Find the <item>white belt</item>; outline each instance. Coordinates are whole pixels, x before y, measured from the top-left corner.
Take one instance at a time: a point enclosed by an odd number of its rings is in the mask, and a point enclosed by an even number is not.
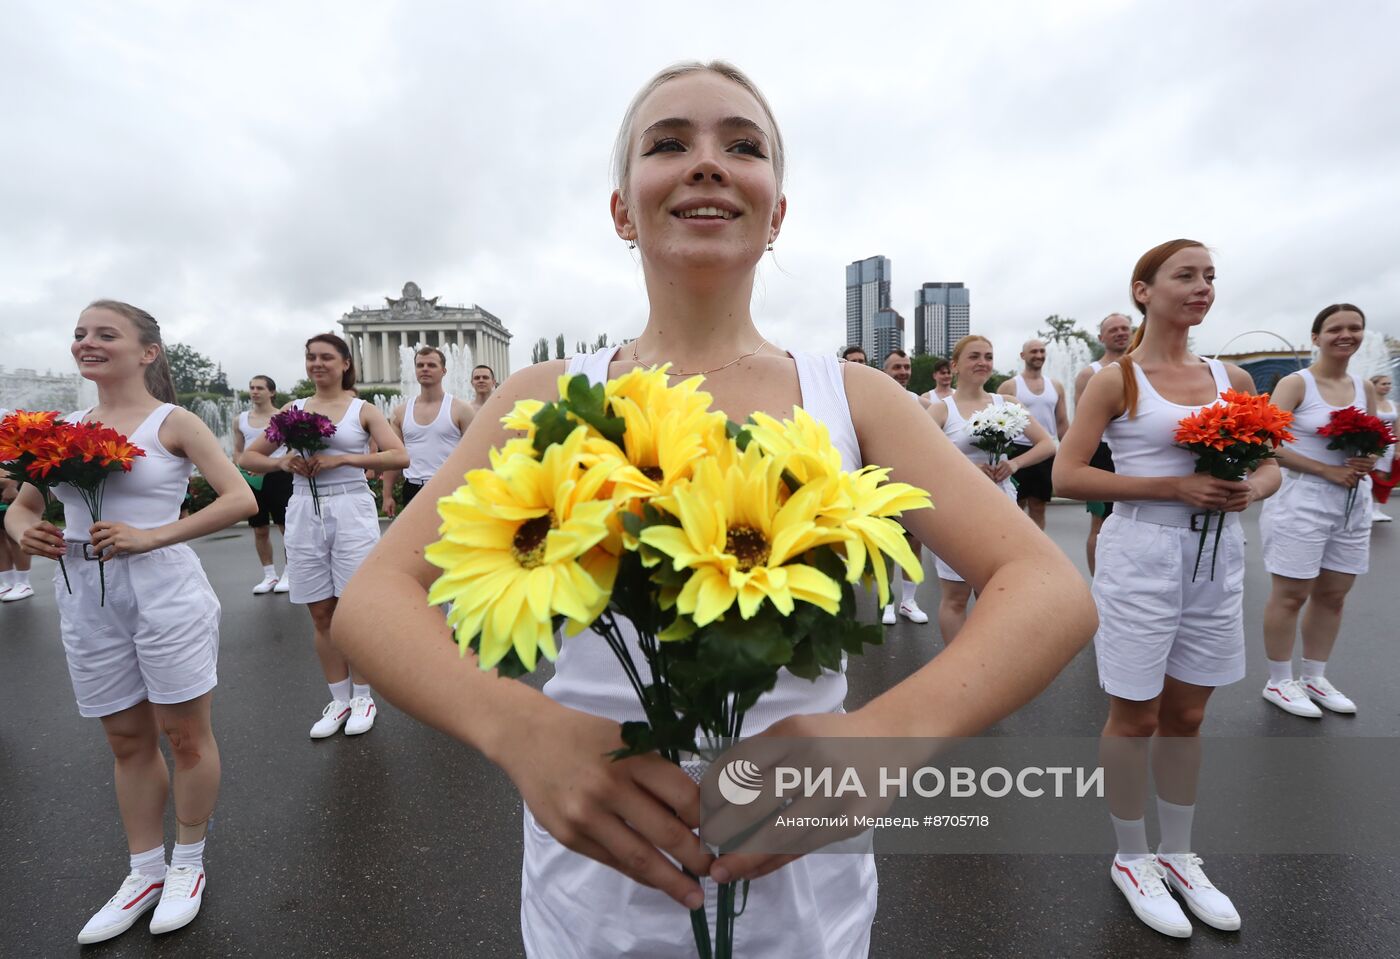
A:
[[[1185,528],[1198,532],[1220,527],[1222,514],[1217,511],[1193,511],[1191,507],[1179,504],[1167,504],[1143,506],[1119,503],[1114,505],[1113,515],[1156,525]],[[1237,513],[1223,514],[1223,522],[1227,525],[1236,524],[1240,521]]]
[[[359,492],[371,493],[367,481],[358,480],[354,481],[328,484],[317,484],[315,490],[316,495],[321,498]],[[308,487],[295,487],[294,493],[304,495],[311,495],[312,490]]]

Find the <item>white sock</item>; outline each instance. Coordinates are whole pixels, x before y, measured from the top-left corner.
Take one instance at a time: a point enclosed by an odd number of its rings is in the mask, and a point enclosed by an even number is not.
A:
[[[917,589],[917,584],[912,582],[905,578],[902,583],[902,604],[910,604],[915,602],[915,597]]]
[[[1279,662],[1280,661],[1267,660],[1269,669],[1269,680],[1271,684],[1277,684],[1291,680],[1293,678],[1292,667],[1292,659]]]
[[[372,694],[371,686],[367,684],[363,685],[359,684],[353,684],[352,693],[352,698],[370,698]]]
[[[9,570],[4,571],[0,571],[0,587],[19,585],[14,578],[15,571]]]
[[[16,569],[11,572],[11,578],[12,585],[19,586],[26,586],[30,585],[30,570],[20,570]],[[1321,671],[1315,675],[1322,676]]]
[[[1194,804],[1188,805],[1180,805],[1168,802],[1158,797],[1157,801],[1161,839],[1158,852],[1165,854],[1183,854],[1191,851],[1191,831],[1195,808]]]
[[[1129,861],[1150,856],[1146,833],[1145,819],[1123,820],[1110,815],[1117,840],[1118,849],[1117,854],[1118,858],[1124,861]]]
[[[192,866],[197,869],[202,868],[203,863],[202,859],[206,841],[202,839],[194,843],[182,844],[177,842],[174,846],[170,863],[171,867],[184,866]]]
[[[344,702],[348,701],[351,697],[352,680],[348,677],[346,679],[335,683],[329,683],[328,686],[333,700]]]
[[[130,866],[131,872],[136,872],[148,877],[159,880],[164,878],[166,872],[165,849],[163,845],[144,852],[130,854]]]
[[[273,564],[263,565],[263,570],[265,578],[276,578],[276,570]]]
[[[1325,675],[1326,661],[1319,661],[1303,658],[1301,661],[1301,676],[1305,678],[1324,678]]]

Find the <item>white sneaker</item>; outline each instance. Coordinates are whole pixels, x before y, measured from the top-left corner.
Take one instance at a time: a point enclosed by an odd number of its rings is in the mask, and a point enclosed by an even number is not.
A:
[[[1268,683],[1262,693],[1263,698],[1289,713],[1308,718],[1319,718],[1323,715],[1321,710],[1311,701],[1297,679],[1290,679],[1279,683]]]
[[[321,718],[312,726],[309,733],[310,738],[317,739],[329,737],[339,731],[351,714],[351,706],[349,702],[338,700],[331,700],[323,710]]]
[[[894,625],[896,622],[895,604],[889,604],[884,607],[882,615],[882,625]]]
[[[377,711],[375,703],[371,696],[353,698],[350,702],[351,715],[345,725],[345,735],[358,735],[366,732],[373,727]]]
[[[1213,885],[1202,869],[1202,859],[1193,853],[1175,854],[1159,854],[1155,857],[1165,871],[1167,884],[1181,897],[1191,911],[1202,921],[1218,930],[1231,931],[1241,929],[1241,919],[1230,899]]]
[[[0,601],[10,591],[12,587],[9,583],[0,583]]]
[[[30,598],[34,595],[34,589],[28,584],[12,585],[0,598],[0,602],[8,603]]]
[[[273,590],[274,593],[288,593],[290,589],[290,576],[289,572],[284,570],[281,576],[277,581],[275,588]]]
[[[1357,712],[1356,704],[1348,697],[1343,694],[1324,677],[1303,677],[1300,682],[1307,696],[1316,703],[1336,713],[1353,714]]]
[[[1191,935],[1192,927],[1179,905],[1170,895],[1164,882],[1165,871],[1152,856],[1145,856],[1125,862],[1115,856],[1110,871],[1111,878],[1122,893],[1136,916],[1148,926],[1168,936],[1187,938]]]
[[[926,624],[928,621],[928,615],[922,611],[915,601],[911,600],[906,602],[901,603],[898,609],[899,614],[914,623],[919,624]]]
[[[125,878],[116,894],[96,913],[91,917],[78,935],[78,943],[91,944],[111,939],[130,928],[137,920],[160,901],[163,881],[139,872],[132,872]]]
[[[185,926],[197,916],[207,884],[204,868],[188,865],[170,866],[167,872],[164,888],[154,914],[150,928],[151,933],[158,934],[170,932]]]
[[[1387,523],[1392,521],[1392,517],[1384,513],[1377,508],[1373,507],[1372,518],[1372,523]]]
[[[260,595],[271,593],[279,582],[276,576],[267,576],[252,589],[253,594]]]

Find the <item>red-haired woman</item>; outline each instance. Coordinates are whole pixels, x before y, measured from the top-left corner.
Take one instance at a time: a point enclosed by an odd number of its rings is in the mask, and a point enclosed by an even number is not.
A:
[[[1356,704],[1334,686],[1324,674],[1339,632],[1344,602],[1357,577],[1369,567],[1371,488],[1370,473],[1377,463],[1374,457],[1347,457],[1343,451],[1327,449],[1330,440],[1316,431],[1328,425],[1332,412],[1354,406],[1375,415],[1375,386],[1347,368],[1366,334],[1364,313],[1352,304],[1333,304],[1323,309],[1314,320],[1311,333],[1318,359],[1308,368],[1281,378],[1273,393],[1273,403],[1294,413],[1292,431],[1297,440],[1278,451],[1286,475],[1280,493],[1261,511],[1260,528],[1265,567],[1272,576],[1272,589],[1264,614],[1264,641],[1270,676],[1261,695],[1287,713],[1310,718],[1323,716],[1319,705],[1338,713],[1356,713]],[[1301,613],[1302,643],[1301,677],[1294,679],[1292,661]],[[1357,490],[1351,510],[1347,509],[1348,493]]]
[[[100,718],[115,761],[115,788],[130,855],[130,872],[113,897],[88,920],[78,937],[79,943],[96,943],[120,935],[153,907],[152,933],[182,928],[197,916],[207,884],[203,861],[205,832],[219,793],[222,766],[210,719],[212,692],[217,683],[220,605],[188,541],[229,526],[256,511],[254,496],[203,421],[177,405],[158,323],[148,312],[118,301],[99,300],[80,313],[70,348],[81,375],[97,385],[98,405],[67,417],[72,422],[95,421],[116,430],[144,451],[128,472],[111,474],[105,481],[101,521],[95,523],[77,489],[62,483],[53,489],[65,507],[66,528],[62,531],[43,520],[44,502],[35,487],[26,484],[6,514],[6,527],[28,554],[66,560],[67,579],[54,578],[63,643],[80,715]],[[179,514],[192,468],[197,468],[217,494],[212,504],[182,519]],[[163,733],[173,753],[176,842],[168,869],[165,859],[164,818],[172,781],[159,745]]]
[[[409,464],[403,444],[379,410],[354,395],[355,374],[349,346],[338,335],[328,333],[310,337],[305,346],[305,371],[317,390],[312,397],[295,400],[283,409],[296,408],[323,415],[337,426],[325,449],[308,459],[294,453],[273,459],[274,446],[265,435],[248,444],[238,464],[255,474],[283,470],[294,474],[293,493],[286,513],[285,546],[291,583],[290,602],[307,605],[313,624],[315,648],[332,698],[310,730],[311,739],[327,738],[344,728],[346,735],[362,734],[372,728],[378,711],[368,683],[330,642],[330,623],[346,583],[380,539],[377,506],[367,483],[365,470],[401,469]],[[313,500],[310,478],[315,477],[319,508]],[[370,453],[371,439],[379,451]]]
[[[1175,240],[1155,247],[1140,258],[1132,274],[1131,296],[1144,318],[1127,355],[1091,378],[1055,462],[1054,486],[1072,498],[1116,503],[1100,532],[1093,589],[1101,620],[1095,647],[1101,685],[1111,697],[1101,743],[1109,806],[1119,848],[1109,873],[1135,913],[1146,925],[1170,936],[1189,937],[1192,926],[1165,888],[1170,885],[1203,922],[1220,929],[1238,929],[1241,921],[1230,900],[1210,883],[1190,843],[1200,756],[1195,744],[1211,692],[1246,675],[1242,607],[1245,555],[1238,512],[1278,489],[1279,469],[1269,460],[1244,482],[1231,482],[1194,472],[1193,455],[1173,442],[1178,420],[1216,401],[1226,388],[1252,392],[1252,380],[1242,369],[1190,353],[1188,336],[1203,321],[1215,298],[1215,268],[1209,251],[1199,241]],[[1149,850],[1144,817],[1150,742],[1162,838],[1155,857]],[[1214,576],[1193,576],[1202,527],[1224,521],[1218,556],[1203,556],[1200,568],[1214,568]],[[1090,462],[1101,440],[1111,448],[1116,473],[1093,467]]]

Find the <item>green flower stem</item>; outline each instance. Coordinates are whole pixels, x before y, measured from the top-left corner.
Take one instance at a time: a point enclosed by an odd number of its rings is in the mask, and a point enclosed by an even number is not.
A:
[[[47,513],[52,503],[51,489],[47,486],[41,486],[39,487],[45,508],[45,513]],[[71,585],[66,569],[66,564],[61,554],[58,560],[67,591],[71,596],[72,592]]]

